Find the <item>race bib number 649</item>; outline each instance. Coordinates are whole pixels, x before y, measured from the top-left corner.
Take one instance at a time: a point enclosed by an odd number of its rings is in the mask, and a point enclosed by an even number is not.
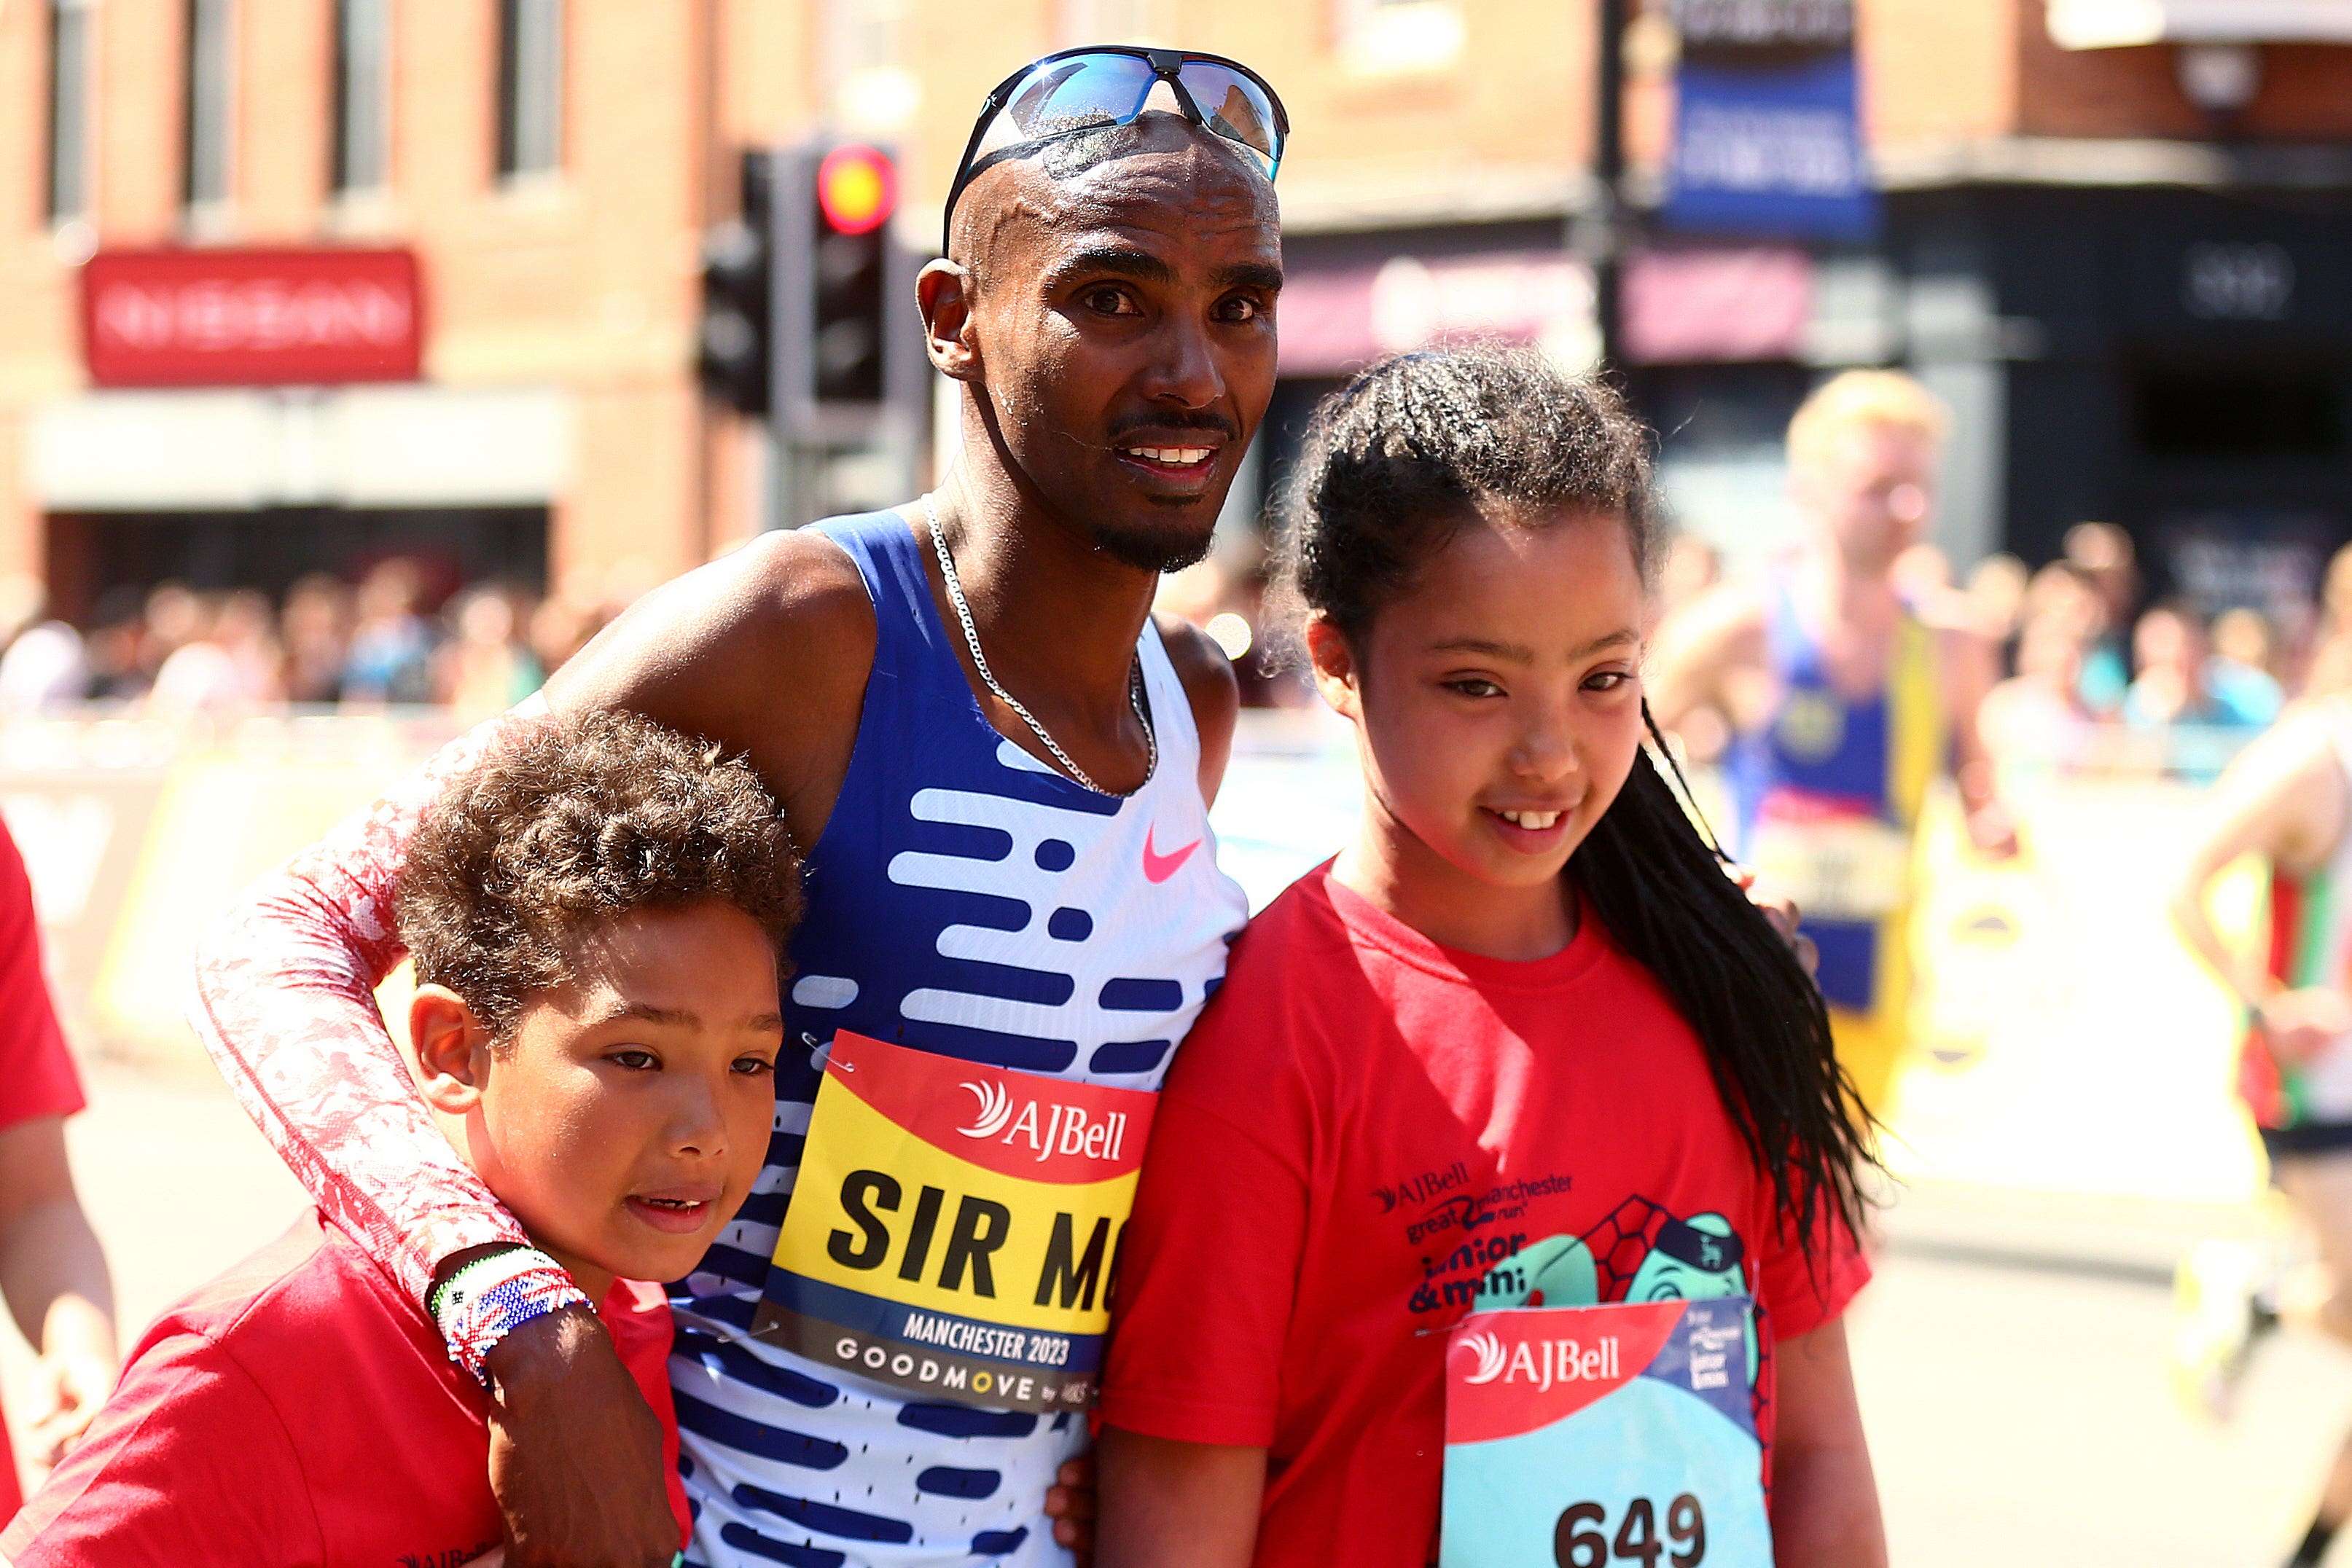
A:
[[[834,1038],[754,1332],[814,1360],[926,1396],[1001,1409],[1086,1408],[1095,1397],[1121,1236],[1129,1213],[1156,1096],[1143,1092],[1076,1083],[943,1057],[844,1032]]]
[[[1456,1329],[1448,1351],[1445,1461],[1439,1568],[1770,1568],[1772,1558],[1746,1354],[1747,1296],[1549,1309],[1505,1310],[1472,1315]]]

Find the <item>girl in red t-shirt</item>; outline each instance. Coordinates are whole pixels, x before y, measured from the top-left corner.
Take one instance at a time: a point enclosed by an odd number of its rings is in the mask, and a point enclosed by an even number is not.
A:
[[[1755,1474],[1771,1486],[1768,1533],[1780,1563],[1880,1566],[1885,1544],[1839,1313],[1868,1275],[1856,1241],[1866,1126],[1835,1060],[1819,992],[1685,811],[1643,700],[1640,664],[1655,541],[1644,431],[1604,386],[1564,376],[1531,349],[1409,354],[1371,368],[1318,412],[1298,465],[1286,563],[1318,690],[1358,730],[1365,822],[1353,846],[1286,893],[1240,938],[1224,985],[1177,1055],[1121,1256],[1118,1313],[1102,1403],[1100,1560],[1109,1568],[1329,1563],[1418,1568],[1438,1557],[1448,1330],[1474,1310],[1745,1297],[1750,1441],[1746,1505],[1758,1544],[1744,1556],[1717,1531],[1718,1562],[1758,1562],[1767,1527]],[[1700,1563],[1707,1547],[1688,1496],[1568,1510],[1559,1561]]]

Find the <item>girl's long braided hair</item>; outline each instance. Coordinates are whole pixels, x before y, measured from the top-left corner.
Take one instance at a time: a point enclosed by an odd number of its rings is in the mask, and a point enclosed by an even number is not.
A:
[[[1317,410],[1283,501],[1285,533],[1276,585],[1295,621],[1316,615],[1359,646],[1379,607],[1411,589],[1421,564],[1481,516],[1534,528],[1566,514],[1595,512],[1622,517],[1644,582],[1652,579],[1661,531],[1650,491],[1649,434],[1606,384],[1565,374],[1535,349],[1474,345],[1398,356],[1373,365]],[[1811,1253],[1825,1209],[1858,1234],[1864,1219],[1861,1167],[1873,1162],[1868,1119],[1835,1056],[1822,994],[1780,936],[1724,871],[1725,857],[1684,807],[1689,790],[1644,705],[1649,742],[1613,803],[1573,854],[1570,870],[1591,912],[1661,984],[1701,1040],[1719,1094],[1754,1163],[1769,1176],[1778,1210]]]

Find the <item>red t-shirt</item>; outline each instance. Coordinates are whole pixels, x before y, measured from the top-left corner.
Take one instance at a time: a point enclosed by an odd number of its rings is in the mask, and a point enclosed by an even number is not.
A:
[[[1566,949],[1535,963],[1503,962],[1440,947],[1329,880],[1327,868],[1303,878],[1246,928],[1222,988],[1181,1048],[1158,1108],[1136,1208],[1125,1239],[1101,1419],[1137,1433],[1196,1443],[1267,1448],[1270,1460],[1256,1563],[1416,1568],[1433,1559],[1442,1479],[1444,1329],[1468,1313],[1490,1269],[1515,1269],[1522,1298],[1484,1304],[1588,1304],[1525,1297],[1528,1278],[1570,1278],[1543,1267],[1582,1243],[1601,1301],[1751,1293],[1757,1300],[1759,1437],[1771,1439],[1772,1341],[1800,1336],[1836,1316],[1869,1272],[1843,1226],[1824,1222],[1812,1265],[1777,1220],[1769,1183],[1747,1157],[1694,1034],[1654,980],[1589,916]]]
[[[349,1238],[312,1211],[279,1240],[164,1313],[147,1333],[90,1431],[0,1536],[0,1553],[16,1568],[174,1568],[207,1563],[453,1568],[501,1542],[505,1531],[488,1480],[487,1394],[450,1360],[436,1329]],[[668,1310],[657,1288],[620,1281],[600,1310],[615,1346],[663,1426],[672,1501],[684,1543],[688,1529],[667,1365],[672,1333]]]
[[[38,927],[29,882],[20,850],[4,824],[0,824],[0,1130],[42,1116],[68,1116],[82,1109],[85,1103],[77,1072],[64,1040],[44,974]],[[21,1501],[16,1467],[4,1424],[0,1422],[0,1519],[16,1511]]]

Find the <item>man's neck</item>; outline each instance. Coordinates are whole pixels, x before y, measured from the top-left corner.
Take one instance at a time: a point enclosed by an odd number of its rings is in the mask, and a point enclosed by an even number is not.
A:
[[[992,445],[967,441],[962,459],[932,497],[936,518],[951,548],[956,573],[990,666],[1000,681],[1034,707],[1048,704],[1086,723],[1116,725],[1128,707],[1131,663],[1158,585],[1158,574],[1115,560],[1096,548],[1080,522],[1056,516],[1027,485],[1005,471]]]
[[[1854,562],[1831,540],[1819,540],[1806,552],[1801,574],[1813,612],[1825,628],[1835,624],[1872,632],[1889,624],[1901,604],[1885,562]]]

